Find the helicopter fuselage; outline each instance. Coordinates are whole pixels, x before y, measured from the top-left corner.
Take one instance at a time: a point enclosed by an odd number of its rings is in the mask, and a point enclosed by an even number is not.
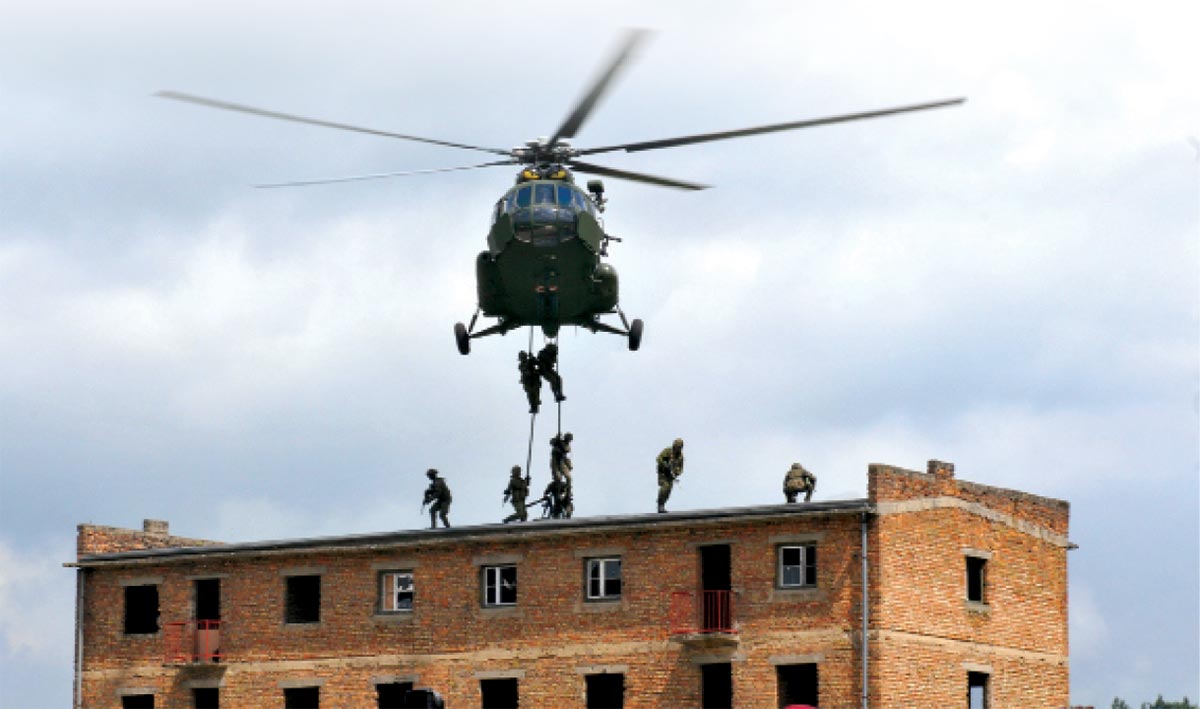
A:
[[[476,258],[478,305],[483,315],[498,318],[500,332],[527,326],[540,326],[547,337],[556,337],[561,326],[581,326],[594,329],[598,315],[616,312],[618,300],[618,279],[615,269],[601,258],[606,237],[595,201],[568,179],[542,179],[522,181],[507,192],[496,204],[488,237],[488,248]]]

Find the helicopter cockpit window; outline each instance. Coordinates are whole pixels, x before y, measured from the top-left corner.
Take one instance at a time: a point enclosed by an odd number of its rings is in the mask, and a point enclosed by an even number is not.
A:
[[[553,184],[537,184],[535,187],[535,203],[540,205],[543,204],[555,205],[555,192]]]
[[[573,197],[576,191],[565,185],[557,185],[557,202],[560,207],[572,207],[574,202]]]
[[[532,187],[526,186],[518,190],[516,194],[516,205],[519,207],[527,207],[531,205],[532,191]]]

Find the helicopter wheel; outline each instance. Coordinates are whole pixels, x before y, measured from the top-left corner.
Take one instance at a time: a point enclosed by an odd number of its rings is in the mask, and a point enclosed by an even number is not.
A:
[[[642,319],[634,319],[631,324],[628,336],[628,349],[631,351],[637,351],[640,346],[644,327]]]
[[[466,328],[461,322],[455,324],[454,329],[455,337],[458,350],[463,355],[468,355],[470,351],[470,343]]]

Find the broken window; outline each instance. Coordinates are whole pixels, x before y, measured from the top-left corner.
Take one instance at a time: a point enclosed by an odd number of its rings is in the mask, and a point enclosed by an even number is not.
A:
[[[407,612],[413,610],[414,590],[413,572],[385,572],[380,574],[381,584],[381,595],[380,608],[382,612]]]
[[[966,556],[966,572],[967,600],[980,603],[986,603],[985,591],[986,587],[986,567],[987,561],[984,557],[972,556]]]
[[[311,686],[309,687],[296,687],[284,689],[284,703],[285,709],[319,709],[320,703],[320,686]]]
[[[778,706],[782,708],[792,705],[804,705],[819,706],[818,697],[818,667],[816,663],[793,664],[776,666],[778,694]]]
[[[611,600],[620,598],[622,582],[621,558],[587,559],[587,598],[591,600]]]
[[[321,579],[320,575],[286,576],[285,623],[320,623]]]
[[[480,684],[482,709],[517,709],[519,705],[519,682],[517,678],[500,678],[496,679],[481,679]]]
[[[606,673],[604,674],[590,674],[585,676],[586,690],[586,709],[624,709],[624,675],[619,673]]]
[[[122,695],[121,700],[121,705],[122,709],[154,709],[155,705],[154,694],[131,694],[129,695]]]
[[[204,688],[193,688],[192,691],[194,709],[219,709],[219,689],[214,687],[206,687]]]
[[[150,634],[157,633],[159,629],[159,598],[157,585],[138,585],[124,587],[125,603],[124,634]]]
[[[989,705],[988,697],[989,693],[988,689],[989,675],[985,672],[973,672],[968,672],[968,705],[969,709],[987,709]]]
[[[780,588],[792,588],[815,587],[817,583],[817,552],[815,543],[805,543],[807,544],[779,546],[778,551],[778,583]]]
[[[503,566],[489,566],[483,567],[484,579],[484,606],[496,606],[515,605],[517,601],[517,567],[513,564]]]
[[[382,683],[376,684],[377,698],[377,705],[379,709],[402,709],[407,706],[405,699],[407,693],[413,689],[413,682],[393,682],[391,683]]]

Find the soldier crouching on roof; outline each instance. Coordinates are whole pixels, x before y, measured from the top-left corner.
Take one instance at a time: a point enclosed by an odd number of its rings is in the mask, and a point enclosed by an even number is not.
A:
[[[449,528],[448,514],[452,500],[451,492],[445,480],[440,477],[437,470],[430,468],[425,475],[430,479],[430,483],[425,492],[422,508],[432,503],[429,510],[431,522],[430,529],[436,529],[439,516],[445,528]]]
[[[503,524],[515,521],[527,522],[526,502],[530,481],[528,477],[521,477],[521,466],[513,466],[509,483],[504,492],[503,502],[508,502],[510,498],[515,512],[503,520]]]
[[[788,503],[795,503],[799,492],[806,492],[804,502],[809,502],[815,490],[816,476],[810,472],[798,463],[794,463],[786,474],[783,486],[783,492]]]
[[[673,489],[673,484],[682,474],[684,459],[682,452],[683,442],[682,438],[677,438],[670,447],[664,449],[656,458],[656,468],[658,483],[657,512],[666,513],[665,505]]]

